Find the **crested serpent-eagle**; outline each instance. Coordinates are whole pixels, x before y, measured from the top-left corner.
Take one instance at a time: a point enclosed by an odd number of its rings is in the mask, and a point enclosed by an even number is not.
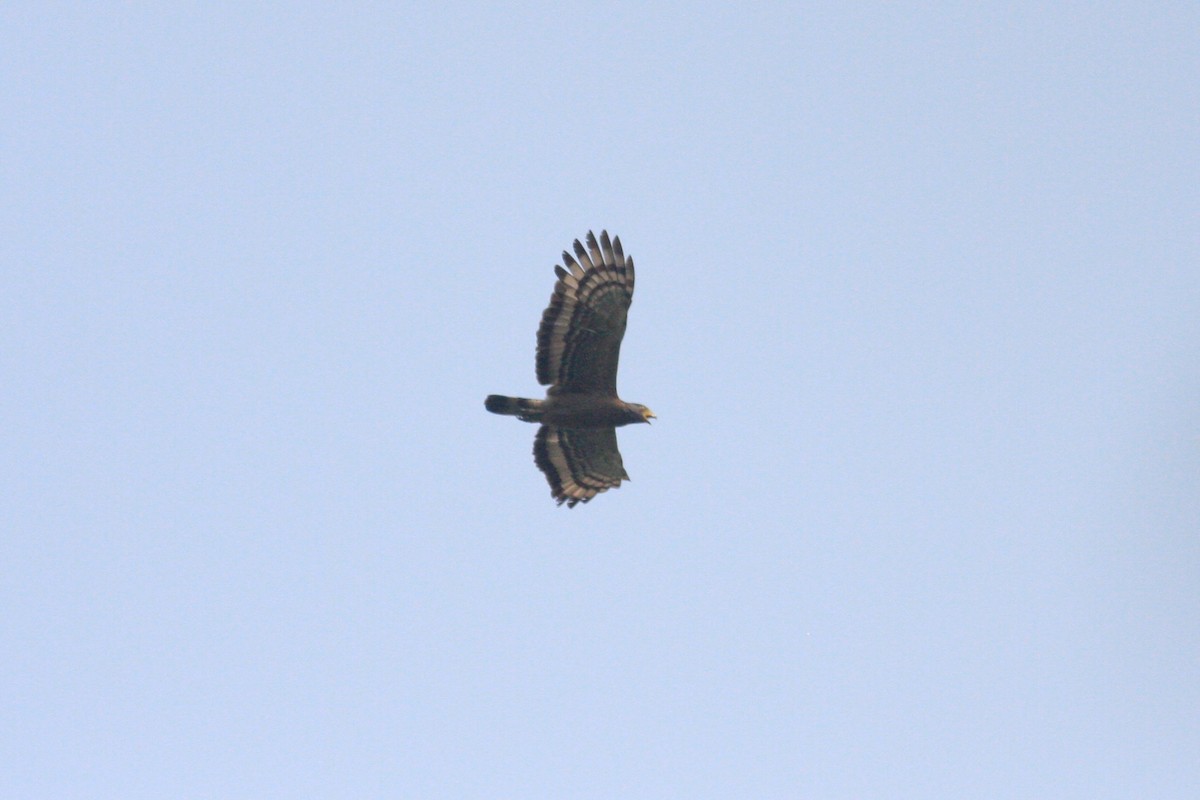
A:
[[[605,230],[598,241],[592,232],[587,233],[587,249],[577,239],[574,243],[575,258],[563,251],[563,265],[554,267],[558,279],[537,333],[536,372],[538,383],[549,387],[543,400],[490,395],[484,402],[488,411],[542,424],[535,437],[533,453],[536,465],[545,475],[556,501],[571,508],[628,479],[617,444],[616,427],[634,423],[647,423],[656,416],[644,405],[624,402],[617,395],[616,382],[620,348],[634,289],[634,260],[624,255],[619,237],[611,240]]]

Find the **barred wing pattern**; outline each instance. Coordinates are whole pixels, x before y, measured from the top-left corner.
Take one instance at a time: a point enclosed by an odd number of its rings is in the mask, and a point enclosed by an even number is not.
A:
[[[615,427],[575,429],[542,425],[535,436],[534,455],[536,465],[544,474],[559,505],[565,503],[571,508],[581,502],[585,503],[600,493],[619,486],[622,480],[629,480],[618,449]]]
[[[549,394],[583,393],[615,397],[620,345],[626,328],[627,315],[633,295],[635,276],[633,259],[624,255],[619,237],[611,240],[604,230],[598,243],[593,233],[588,233],[586,250],[579,240],[574,241],[575,258],[563,251],[563,266],[554,267],[558,278],[548,307],[544,312],[537,336],[536,372],[539,384],[550,386]]]

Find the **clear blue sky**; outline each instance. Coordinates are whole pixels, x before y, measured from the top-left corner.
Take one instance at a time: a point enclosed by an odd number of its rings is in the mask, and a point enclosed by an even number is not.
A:
[[[1200,798],[1200,10],[1193,3],[731,4],[15,4],[0,9],[0,796],[7,798],[1179,798]],[[486,393],[534,394],[533,338],[562,248],[601,227],[622,237],[640,278],[622,358],[621,393],[661,418],[619,433],[630,483],[572,511],[555,506],[530,454],[535,427],[484,413]]]

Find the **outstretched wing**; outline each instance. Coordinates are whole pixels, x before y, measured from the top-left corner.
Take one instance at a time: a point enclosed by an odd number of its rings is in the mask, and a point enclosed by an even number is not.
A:
[[[598,394],[615,397],[620,344],[626,328],[627,313],[631,303],[635,279],[633,259],[624,256],[619,237],[611,241],[606,231],[602,231],[599,244],[591,231],[587,236],[587,250],[577,239],[573,245],[578,261],[563,251],[564,266],[554,267],[558,278],[548,308],[544,311],[537,337],[536,369],[538,383],[549,386],[552,394],[575,393]]]
[[[565,502],[571,508],[580,502],[587,502],[599,493],[619,486],[622,480],[628,480],[617,445],[615,428],[572,429],[543,425],[539,429],[535,438],[534,451],[535,463],[544,474],[559,505]]]

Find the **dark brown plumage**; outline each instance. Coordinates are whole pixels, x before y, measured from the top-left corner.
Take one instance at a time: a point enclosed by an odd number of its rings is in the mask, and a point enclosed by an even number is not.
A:
[[[634,289],[634,260],[624,255],[619,238],[611,240],[603,230],[599,240],[589,231],[586,250],[579,240],[574,241],[575,258],[563,251],[563,265],[554,267],[558,279],[537,334],[536,371],[538,382],[549,387],[543,400],[490,395],[485,401],[486,410],[542,424],[535,438],[534,461],[545,475],[555,499],[572,507],[628,479],[617,445],[615,427],[648,421],[655,416],[647,407],[619,400],[616,387],[619,353]]]

